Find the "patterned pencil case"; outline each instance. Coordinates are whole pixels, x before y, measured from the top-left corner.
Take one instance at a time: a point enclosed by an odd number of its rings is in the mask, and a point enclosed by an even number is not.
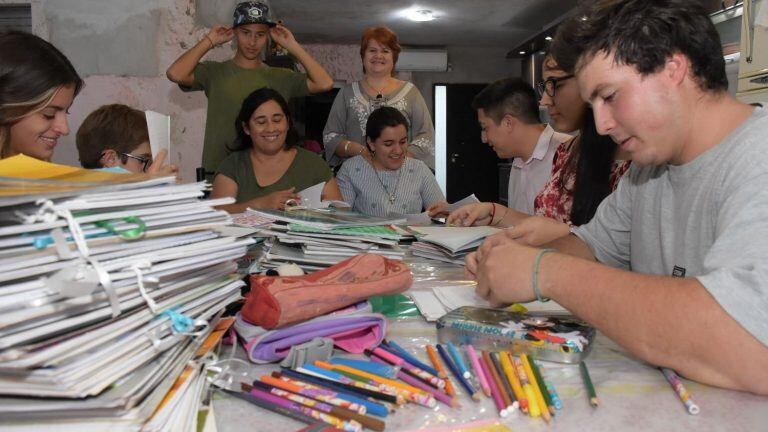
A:
[[[255,275],[251,276],[251,290],[247,297],[241,313],[244,320],[261,327],[269,329],[288,325],[310,319],[367,299],[372,296],[399,293],[408,289],[412,282],[412,275],[408,266],[401,261],[389,259],[375,254],[359,254],[326,269],[302,276],[269,276]]]
[[[386,333],[387,320],[383,315],[370,312],[370,305],[365,301],[366,308],[323,316],[294,325],[275,330],[269,330],[250,324],[239,313],[234,326],[241,339],[245,341],[245,346],[250,360],[255,363],[267,363],[279,361],[288,355],[292,346],[304,343],[318,337],[333,339],[335,347],[351,353],[359,354],[380,344]]]
[[[438,338],[441,343],[470,344],[476,348],[492,351],[509,351],[516,355],[523,353],[539,359],[564,363],[577,363],[585,358],[591,349],[597,331],[586,323],[572,316],[542,312],[516,312],[500,309],[494,309],[465,306],[454,310],[440,318],[437,322]]]

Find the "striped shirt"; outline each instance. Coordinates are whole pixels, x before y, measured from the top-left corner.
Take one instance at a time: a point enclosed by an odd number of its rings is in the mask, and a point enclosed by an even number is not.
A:
[[[337,181],[345,201],[352,206],[352,210],[365,214],[382,217],[395,215],[414,214],[420,213],[431,204],[445,200],[433,174],[424,162],[408,157],[399,170],[386,170],[376,171],[370,163],[363,156],[355,156],[345,161],[337,174]],[[390,203],[390,196],[394,196],[394,201]]]

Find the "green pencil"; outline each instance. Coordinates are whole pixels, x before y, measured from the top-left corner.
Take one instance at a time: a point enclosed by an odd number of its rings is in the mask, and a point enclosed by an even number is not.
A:
[[[555,409],[553,401],[550,394],[547,390],[543,377],[539,369],[538,365],[536,365],[535,361],[531,359],[530,362],[531,369],[534,375],[534,377],[538,383],[542,393],[542,395],[549,411],[553,416],[555,413]]]
[[[579,365],[580,367],[582,377],[587,390],[588,395],[590,399],[590,403],[593,407],[597,407],[599,404],[599,400],[596,393],[594,386],[591,379],[586,365],[584,361],[581,361]]]

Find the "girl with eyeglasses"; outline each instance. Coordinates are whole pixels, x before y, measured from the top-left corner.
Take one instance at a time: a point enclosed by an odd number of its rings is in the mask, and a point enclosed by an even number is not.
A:
[[[540,96],[540,105],[546,107],[550,118],[550,123],[557,131],[575,134],[574,138],[561,144],[554,155],[551,178],[534,200],[534,215],[530,215],[495,204],[481,203],[460,208],[450,215],[448,222],[464,225],[479,225],[512,226],[504,235],[536,247],[568,234],[572,226],[582,225],[592,219],[601,201],[616,188],[621,177],[628,169],[631,162],[629,154],[621,150],[612,139],[597,133],[591,108],[582,100],[574,74],[577,59],[568,47],[568,30],[565,25],[558,30],[549,55],[544,60],[543,81],[536,86]]]
[[[340,89],[333,104],[323,132],[326,159],[331,166],[337,168],[346,159],[359,155],[371,160],[371,155],[365,143],[366,122],[372,111],[383,106],[395,107],[407,118],[409,125],[409,156],[424,162],[430,169],[434,170],[434,130],[431,117],[425,102],[420,92],[412,83],[395,78],[395,68],[401,48],[396,33],[385,27],[372,27],[364,30],[361,42],[360,51],[364,74],[362,79],[346,85]]]
[[[70,131],[67,119],[69,109],[75,97],[83,86],[83,82],[68,59],[50,43],[29,33],[13,31],[0,34],[0,111],[0,159],[22,154],[49,162],[60,137],[68,135]]]

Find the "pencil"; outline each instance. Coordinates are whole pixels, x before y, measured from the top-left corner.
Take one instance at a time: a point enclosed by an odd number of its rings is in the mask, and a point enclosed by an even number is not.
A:
[[[367,411],[365,406],[346,399],[336,393],[329,390],[323,391],[308,389],[285,380],[272,377],[272,376],[265,375],[260,377],[260,381],[273,386],[320,401],[342,408],[354,411],[360,414],[366,414]]]
[[[660,368],[663,374],[678,396],[683,403],[690,414],[695,415],[699,413],[700,409],[693,401],[690,394],[685,387],[677,374],[673,370],[666,368]]]
[[[336,391],[345,398],[354,397],[353,401],[365,405],[368,413],[382,417],[386,417],[390,411],[387,406],[380,403],[370,401],[365,398],[373,397],[383,401],[394,403],[396,398],[379,392],[375,395],[371,392],[329,380],[305,374],[288,369],[284,369],[280,374],[302,382],[306,382],[318,386]]]
[[[505,374],[503,368],[499,359],[499,354],[495,352],[490,352],[489,356],[498,375],[504,389],[509,398],[510,402],[509,409],[514,410],[518,409],[519,405],[510,383]]]
[[[545,421],[549,422],[551,418],[551,415],[549,411],[548,406],[545,401],[543,394],[534,375],[527,358],[526,354],[521,354],[520,357],[524,370],[533,389],[536,400],[541,410],[541,414]]]
[[[240,383],[243,390],[249,392],[255,387],[261,390],[297,403],[337,417],[344,420],[353,420],[359,423],[363,426],[376,431],[383,431],[385,426],[383,421],[348,410],[327,404],[302,395],[296,394],[260,381],[254,381],[253,386],[246,383]]]
[[[529,413],[533,418],[542,415],[541,408],[540,408],[532,386],[529,381],[525,371],[521,360],[516,358],[511,358],[515,370],[519,378],[520,382],[525,394],[529,409]],[[542,408],[546,411],[546,407]]]
[[[249,393],[240,392],[223,389],[213,386],[214,389],[226,394],[248,402],[252,404],[273,412],[286,416],[307,424],[313,424],[317,421],[310,416],[302,413],[291,410],[282,406],[279,406],[263,400],[254,396]]]
[[[479,399],[479,391],[476,391],[473,387],[463,376],[456,365],[454,365],[449,355],[443,347],[439,344],[437,344],[437,349],[444,362],[459,381],[473,400],[478,401]]]
[[[487,379],[480,366],[478,356],[473,346],[468,344],[465,347],[468,356],[477,377],[478,382],[482,388],[487,397],[491,397],[491,391]]]
[[[499,412],[499,417],[506,417],[509,413],[506,403],[503,397],[498,383],[491,374],[490,370],[490,366],[486,361],[485,357],[481,356],[479,359],[479,363],[482,371],[486,376],[491,393],[491,397],[495,404]]]
[[[581,373],[589,398],[590,403],[593,407],[597,407],[599,404],[599,400],[597,396],[596,392],[586,365],[584,361],[581,361],[579,364]]]
[[[454,344],[447,342],[448,351],[453,359],[455,364],[459,370],[462,376],[466,379],[470,379],[471,375],[460,353]]]
[[[434,375],[444,379],[447,375],[443,372],[441,373],[437,368],[433,368],[416,358],[395,342],[387,340],[383,343],[389,346],[393,350],[398,352],[402,357],[404,359],[413,365]]]
[[[439,374],[444,379],[446,383],[446,388],[445,386],[446,393],[453,397],[456,395],[455,390],[453,386],[437,356],[435,349],[432,345],[427,345],[426,348],[428,356],[430,360]]]
[[[509,352],[501,352],[500,356],[503,369],[511,385],[519,404],[521,411],[528,414],[528,402],[518,378],[514,370]]]
[[[551,396],[550,392],[548,392],[546,384],[541,374],[539,369],[534,360],[528,359],[529,364],[532,371],[536,380],[538,386],[541,392],[550,414],[555,415],[555,405]]]

